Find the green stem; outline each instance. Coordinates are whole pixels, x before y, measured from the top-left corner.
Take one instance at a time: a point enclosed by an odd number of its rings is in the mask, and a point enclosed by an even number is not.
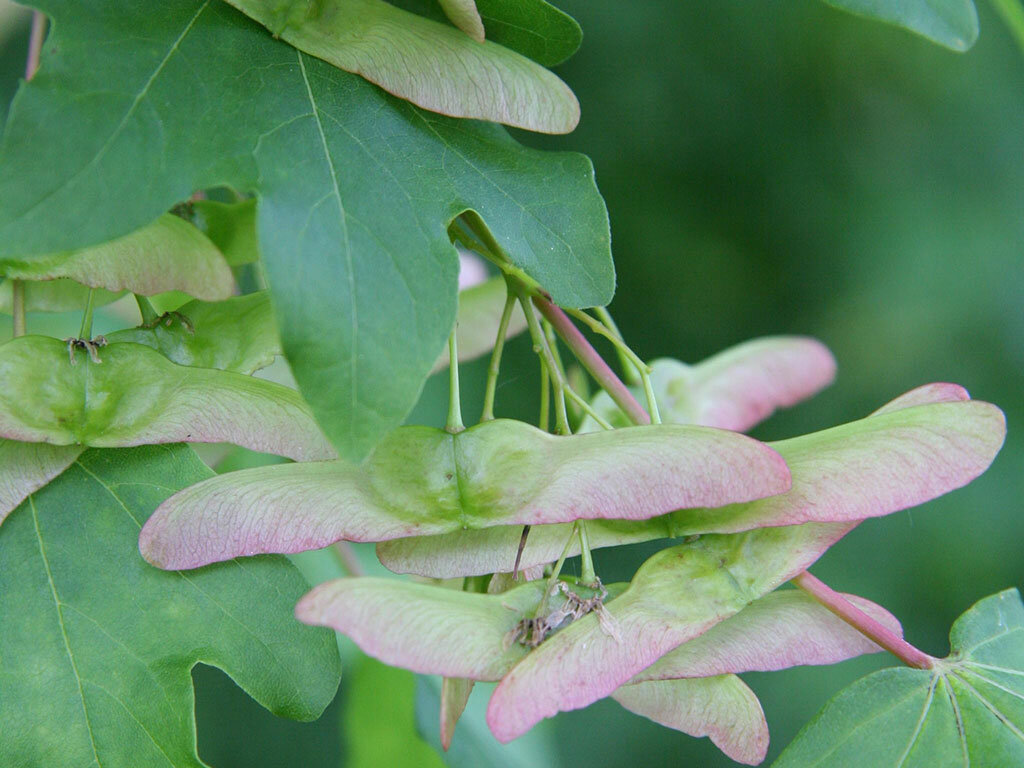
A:
[[[569,552],[571,551],[572,545],[578,534],[579,521],[576,521],[572,526],[569,537],[563,550],[554,567],[546,585],[544,595],[537,608],[534,614],[535,618],[543,615],[546,611],[549,600]]]
[[[90,288],[79,334],[79,339],[91,339],[92,335],[94,300],[95,289]]]
[[[351,544],[347,541],[340,541],[335,543],[331,549],[342,568],[350,577],[360,577],[366,575]]]
[[[913,646],[852,604],[842,595],[836,592],[808,572],[805,571],[792,579],[792,583],[815,599],[834,614],[909,666],[920,669],[932,669],[936,659]]]
[[[638,383],[636,372],[635,368],[626,354],[616,346],[615,348],[622,370],[622,378],[627,385],[634,385]],[[596,307],[594,310],[603,324],[620,340],[624,342],[623,336],[606,307]]]
[[[567,435],[571,433],[566,410],[564,393],[563,389],[564,383],[560,377],[558,368],[530,301],[522,285],[516,284],[515,289],[528,324],[535,350],[541,359],[550,377],[552,386],[554,391],[556,434]]]
[[[994,6],[1022,52],[1024,52],[1024,7],[1019,0],[992,0]]]
[[[550,378],[547,367],[542,360],[540,361],[541,377],[540,412],[538,422],[539,428],[546,432],[549,430],[550,420]]]
[[[445,430],[453,434],[464,431],[465,427],[462,419],[460,393],[457,336],[457,329],[453,329],[449,338],[449,407]]]
[[[613,400],[633,423],[643,425],[651,423],[651,417],[635,398],[630,391],[560,308],[542,297],[534,296],[533,302],[584,367]]]
[[[645,394],[652,423],[661,423],[660,414],[650,378],[651,368],[627,346],[618,333],[608,326],[580,310],[568,310],[569,314],[583,322],[594,332],[605,337],[612,342],[620,356],[624,356],[633,366],[639,375]]]
[[[508,290],[504,309],[499,324],[496,340],[491,356],[486,384],[484,403],[480,421],[494,420],[494,405],[497,381],[500,370],[500,364],[508,327],[516,301],[516,297],[512,291]]]
[[[25,283],[20,280],[11,280],[12,296],[13,335],[15,338],[26,335]]]
[[[159,316],[155,308],[147,297],[137,294],[133,294],[138,306],[142,320],[143,325],[151,325],[155,324]]]
[[[566,396],[573,400],[580,408],[585,413],[595,420],[604,430],[613,430],[613,426],[608,422],[580,395],[571,387],[567,385],[564,390]]]
[[[586,522],[583,520],[577,520],[577,526],[581,550],[581,574],[580,579],[582,583],[588,586],[595,586],[597,582],[589,541],[586,528]]]

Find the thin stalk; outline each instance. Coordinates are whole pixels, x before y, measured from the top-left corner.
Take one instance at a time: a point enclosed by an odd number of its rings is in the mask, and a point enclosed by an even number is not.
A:
[[[137,294],[133,294],[139,309],[143,325],[151,325],[155,324],[159,316],[155,308],[147,297]]]
[[[92,334],[94,299],[95,290],[90,288],[79,334],[79,338],[87,340],[92,338]]]
[[[25,283],[20,280],[11,280],[12,294],[13,337],[17,338],[26,334]]]
[[[25,79],[30,82],[38,69],[41,51],[44,40],[47,20],[45,15],[37,10],[33,11],[25,70]],[[25,335],[26,329],[25,289],[24,282],[19,280],[12,280],[12,302],[13,334],[15,338]]]
[[[615,349],[622,369],[623,379],[627,385],[634,385],[638,383],[635,369],[628,357],[616,345]],[[595,311],[601,321],[620,341],[625,341],[623,336],[606,307],[595,307]]]
[[[500,370],[500,366],[503,349],[511,316],[517,299],[510,289],[507,294],[505,305],[499,324],[496,340],[490,360],[486,382],[484,403],[480,421],[494,420],[494,405],[497,381]]]
[[[792,579],[793,583],[820,603],[830,611],[909,666],[920,669],[932,669],[936,659],[913,646],[852,604],[841,595],[833,590],[808,572],[805,571]]]
[[[462,418],[460,392],[458,355],[457,340],[457,330],[454,328],[449,338],[449,405],[446,426],[446,431],[454,434],[466,430]]]
[[[560,377],[557,365],[538,321],[532,305],[522,286],[516,285],[516,291],[529,327],[535,350],[539,355],[549,374],[554,392],[555,410],[556,434],[567,435],[571,433],[567,414],[563,387],[564,383]]]
[[[535,296],[533,302],[584,367],[613,400],[634,424],[645,425],[651,423],[651,417],[630,391],[560,308],[543,298]]]
[[[564,390],[565,395],[571,399],[579,406],[581,410],[595,420],[602,429],[610,430],[614,427],[608,422],[580,395],[571,386],[566,386]]]
[[[366,575],[350,542],[346,541],[339,541],[331,548],[343,570],[350,576],[355,577],[360,577]]]
[[[540,411],[538,421],[538,427],[544,431],[549,431],[550,421],[550,378],[547,367],[541,359],[540,364],[541,376]]]
[[[639,375],[645,394],[652,423],[661,423],[660,414],[650,378],[651,368],[626,345],[619,334],[603,323],[580,310],[567,310],[570,315],[584,323],[593,331],[603,336],[612,342],[617,352],[628,360]]]
[[[537,608],[534,614],[535,618],[543,615],[546,610],[548,601],[561,572],[562,568],[574,541],[578,534],[579,521],[574,522],[567,541],[560,556],[556,562],[552,572],[547,582],[544,595]]]
[[[45,15],[38,10],[33,12],[25,72],[25,78],[27,81],[32,79],[38,69],[41,50],[44,40],[47,20]]]
[[[1024,7],[1019,0],[992,0],[997,11],[1002,18],[1004,23],[1023,53],[1024,51]]]
[[[579,519],[577,526],[581,550],[581,574],[580,579],[583,584],[590,586],[595,586],[597,582],[585,521]]]

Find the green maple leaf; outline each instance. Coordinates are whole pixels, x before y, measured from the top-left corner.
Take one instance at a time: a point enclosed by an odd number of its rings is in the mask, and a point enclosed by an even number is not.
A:
[[[213,0],[98,0],[87,5],[71,0],[38,0],[54,24],[38,75],[18,92],[0,147],[0,257],[56,252],[109,240],[145,225],[196,189],[226,184],[257,196],[259,240],[284,349],[304,396],[342,455],[358,460],[409,412],[455,320],[457,258],[446,231],[453,218],[470,208],[482,216],[516,268],[526,272],[565,306],[607,304],[615,287],[606,210],[594,184],[592,166],[583,155],[528,151],[496,125],[442,117],[398,100],[360,78],[297,51],[227,5]]]
[[[954,623],[950,636],[951,653],[948,658],[936,661],[933,669],[890,668],[873,673],[840,692],[809,722],[775,763],[774,767],[866,768],[883,765],[929,768],[959,768],[963,766],[1014,766],[1024,764],[1024,605],[1016,588],[980,600]]]
[[[0,527],[0,650],[0,764],[7,766],[169,766],[188,768],[202,765],[196,754],[193,692],[190,669],[198,662],[219,666],[260,703],[278,715],[307,720],[317,717],[334,695],[340,675],[335,638],[328,632],[313,631],[294,620],[291,607],[307,586],[296,570],[281,557],[252,559],[185,574],[163,572],[146,565],[137,552],[138,529],[155,506],[171,493],[211,474],[189,448],[178,446],[88,451],[56,480],[27,499]]]

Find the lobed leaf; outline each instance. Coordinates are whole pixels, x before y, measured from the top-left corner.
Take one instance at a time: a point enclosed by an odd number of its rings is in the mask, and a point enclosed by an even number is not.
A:
[[[164,568],[193,567],[236,556],[268,552],[294,552],[323,547],[337,540],[372,541],[493,526],[551,523],[594,518],[642,519],[681,507],[714,504],[779,493],[789,487],[789,473],[779,456],[758,442],[734,433],[694,426],[660,425],[565,437],[554,436],[518,421],[495,419],[456,434],[428,427],[402,427],[384,439],[364,465],[353,465],[343,461],[270,467],[219,476],[171,498],[150,520],[139,543],[147,560]]]
[[[889,764],[912,767],[1007,766],[1024,764],[1024,605],[1016,588],[980,600],[954,623],[950,637],[952,654],[929,670],[898,668],[882,670],[862,678],[836,695],[800,732],[774,764],[778,768],[815,765],[857,768]]]
[[[881,648],[805,593],[798,590],[778,590],[759,598],[735,615],[663,656],[634,677],[632,682],[715,676],[730,673],[736,674],[753,671],[773,671],[801,665],[827,665],[865,654],[880,652]],[[848,601],[902,637],[902,629],[897,619],[882,607],[854,595],[843,595]]]
[[[0,438],[0,523],[33,492],[37,491],[59,475],[73,463],[85,448],[78,446],[57,446],[38,443],[28,443]]]
[[[0,258],[0,273],[11,279],[39,281],[67,278],[84,285],[116,292],[125,290],[148,296],[172,290],[179,290],[198,298],[209,300],[225,299],[234,292],[234,279],[224,256],[197,228],[175,215],[165,214],[154,222],[132,233],[105,243],[75,251],[16,258]]]
[[[175,365],[153,350],[139,344],[117,343],[98,349],[103,362],[92,362],[84,350],[74,350],[74,365],[69,362],[68,344],[48,337],[24,336],[0,346],[0,437],[31,442],[102,447],[121,447],[156,443],[191,442],[230,442],[258,451],[278,454],[297,460],[326,459],[335,455],[298,394],[286,387],[235,373]]]
[[[572,91],[558,77],[531,60],[483,38],[482,23],[473,9],[479,36],[476,40],[449,26],[405,11],[380,0],[323,0],[312,7],[304,2],[283,5],[275,0],[227,0],[231,4],[300,50],[367,79],[390,93],[429,110],[454,117],[488,120],[542,133],[569,133],[579,122],[579,105]],[[453,4],[464,6],[463,0],[446,0],[446,9]]]
[[[707,737],[732,760],[754,766],[763,761],[769,745],[769,733],[763,710],[755,694],[735,674],[691,679],[660,680],[628,685],[617,690],[612,697],[627,709],[664,726],[678,730],[695,737]]]
[[[181,445],[86,452],[61,476],[29,497],[0,528],[0,673],[2,679],[0,761],[3,766],[170,766],[198,768],[191,668],[199,662],[220,667],[250,695],[275,714],[302,720],[316,719],[335,694],[340,674],[336,645],[330,633],[301,626],[290,617],[290,606],[307,587],[298,572],[282,558],[262,558],[187,574],[161,572],[146,565],[138,555],[135,544],[141,522],[170,493],[211,474],[190,449]]]
[[[591,548],[713,532],[728,533],[760,527],[815,522],[854,521],[891,513],[920,504],[967,484],[989,467],[1005,437],[1005,420],[998,408],[987,403],[968,401],[966,391],[953,384],[932,384],[910,391],[865,419],[800,437],[768,444],[784,457],[793,477],[789,492],[759,500],[711,509],[684,510],[643,521],[591,521],[587,526]],[[379,559],[392,570],[444,578],[512,569],[519,538],[519,531],[492,529],[388,542],[378,546]],[[556,560],[569,533],[566,526],[532,528],[521,558],[522,568]]]
[[[973,0],[823,0],[828,4],[847,11],[902,27],[955,51],[962,52],[972,47],[978,36],[978,16]]]
[[[158,351],[166,358],[179,365],[224,370],[248,374],[271,364],[281,350],[269,294],[263,291],[216,302],[192,301],[177,309],[178,317],[171,315],[151,328],[139,327],[106,334],[110,343],[129,342],[144,345]]]
[[[671,423],[696,424],[746,432],[768,417],[778,408],[791,406],[809,397],[833,381],[837,365],[831,353],[821,342],[810,338],[780,336],[757,339],[735,346],[693,366],[666,358],[651,362],[651,380],[663,420]],[[614,426],[625,426],[631,423],[603,390],[593,400],[594,409]],[[582,431],[595,431],[600,426],[589,416],[584,422]],[[642,398],[642,392],[634,387],[634,394]]]
[[[562,711],[581,708],[607,696],[673,649],[700,635],[808,567],[853,526],[849,524],[808,524],[795,526],[761,529],[737,535],[709,536],[660,551],[641,565],[625,593],[605,604],[605,617],[587,614],[541,644],[506,675],[495,690],[488,708],[488,722],[498,741],[507,742],[523,734],[541,720]]]
[[[471,208],[483,217],[512,262],[568,307],[607,304],[614,288],[607,215],[587,159],[577,154],[537,152],[518,145],[498,126],[440,117],[394,98],[359,77],[305,55],[271,36],[225,3],[212,0],[121,1],[36,0],[53,21],[38,75],[19,89],[0,146],[0,259],[75,249],[117,238],[146,224],[198,189],[225,185],[258,199],[259,246],[285,351],[300,388],[329,437],[347,459],[362,460],[382,434],[398,426],[411,409],[452,328],[456,311],[456,253],[446,233],[455,216]]]

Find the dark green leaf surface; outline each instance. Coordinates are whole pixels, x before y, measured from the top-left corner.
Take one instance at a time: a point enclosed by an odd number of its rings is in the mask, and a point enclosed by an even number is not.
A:
[[[965,51],[975,43],[978,35],[978,19],[973,0],[823,0],[828,4],[857,14],[887,22],[907,29],[955,51]]]
[[[477,0],[476,5],[485,26],[486,38],[524,55],[546,67],[551,67],[563,62],[577,51],[582,41],[582,31],[578,23],[570,16],[544,0]],[[394,0],[393,4],[422,15],[439,20],[446,19],[436,0]]]
[[[193,211],[193,222],[217,247],[232,266],[255,262],[259,260],[259,251],[256,224],[256,200],[252,198],[236,203],[225,203],[209,200],[199,200],[192,203]]]
[[[0,256],[24,256],[83,247],[128,233],[150,221],[197,189],[227,184],[259,197],[259,241],[283,344],[300,388],[342,455],[358,460],[410,410],[455,321],[457,257],[445,231],[451,219],[468,208],[479,211],[511,260],[567,306],[607,304],[614,289],[607,216],[588,160],[580,155],[527,151],[497,126],[440,117],[393,98],[361,78],[299,53],[224,3],[209,0],[174,0],[156,5],[138,0],[99,0],[87,6],[70,0],[39,0],[55,22],[38,76],[17,95],[0,149]]]
[[[1024,605],[1016,588],[982,599],[958,619],[951,630],[951,655],[929,670],[890,668],[867,676],[840,692],[801,732],[775,763],[776,768],[802,768],[821,767],[868,768],[884,765],[919,768],[1003,767],[1024,765]]]
[[[200,767],[196,754],[191,667],[199,662],[219,666],[260,703],[277,714],[298,719],[315,719],[333,696],[340,676],[333,636],[298,624],[292,617],[292,605],[307,585],[287,561],[271,557],[226,564],[190,574],[161,572],[148,566],[138,555],[136,541],[141,524],[158,503],[172,493],[211,474],[189,448],[176,446],[87,452],[61,476],[14,511],[0,531],[0,720],[3,724],[0,764],[7,766]]]

